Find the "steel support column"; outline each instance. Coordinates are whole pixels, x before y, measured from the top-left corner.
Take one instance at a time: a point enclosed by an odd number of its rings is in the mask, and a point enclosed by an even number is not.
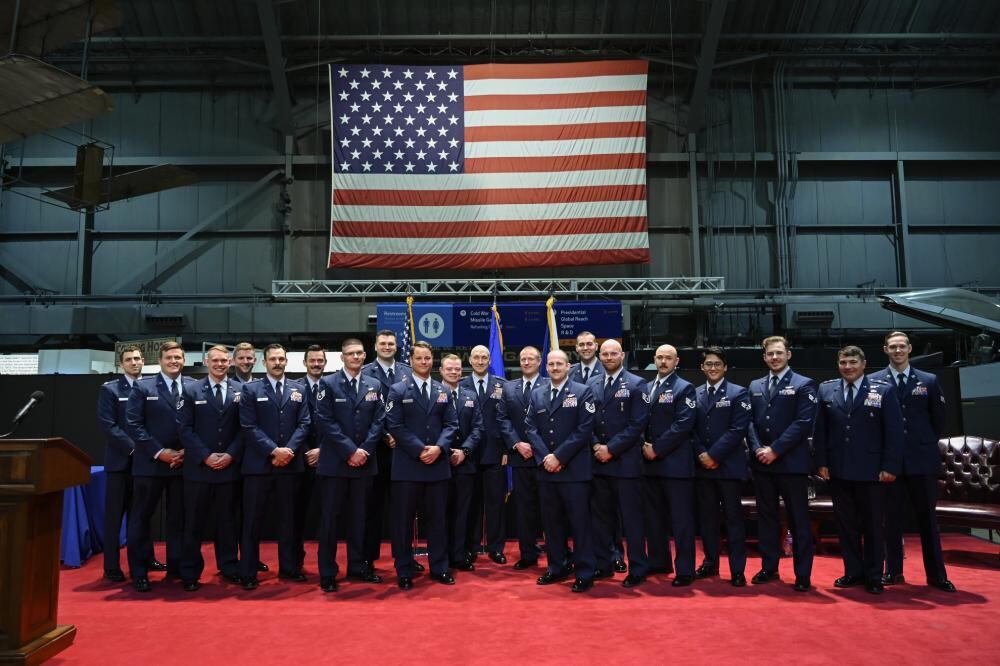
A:
[[[695,276],[702,276],[700,237],[698,176],[696,134],[688,134],[688,170],[691,224],[691,245],[692,271]]]
[[[904,160],[896,160],[895,190],[897,217],[896,221],[897,261],[899,287],[910,287],[912,280],[912,276],[910,268],[909,251],[910,247],[905,178]]]

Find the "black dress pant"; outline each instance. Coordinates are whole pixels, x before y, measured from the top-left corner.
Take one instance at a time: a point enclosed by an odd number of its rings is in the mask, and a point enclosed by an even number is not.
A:
[[[470,512],[475,481],[475,474],[460,474],[453,471],[453,475],[449,483],[450,487],[448,503],[448,514],[447,523],[449,531],[448,548],[449,559],[451,563],[459,562],[474,554],[469,544],[470,522]]]
[[[367,571],[364,555],[364,542],[367,507],[374,476],[355,478],[316,475],[316,481],[319,488],[322,506],[319,533],[318,559],[319,573],[322,578],[333,578],[338,574],[337,556],[338,536],[341,526],[346,522],[346,537],[349,575],[359,575]]]
[[[554,575],[565,575],[568,553],[566,544],[570,535],[573,539],[573,560],[577,579],[591,580],[595,567],[594,548],[590,510],[591,482],[555,482],[539,481],[539,488],[548,564],[547,571]],[[569,523],[569,534],[565,527]]]
[[[120,533],[123,519],[127,512],[132,499],[133,487],[133,480],[130,471],[126,470],[111,472],[106,472],[106,492],[103,519],[103,529],[104,541],[103,548],[104,572],[120,570]]]
[[[646,505],[645,511],[647,548],[650,568],[669,572],[675,569],[677,576],[693,576],[695,568],[695,499],[694,480],[689,478],[644,477]],[[667,527],[668,521],[675,542],[676,560],[671,563],[671,549]]]
[[[135,579],[148,576],[148,565],[154,555],[151,525],[151,520],[162,495],[166,492],[166,530],[167,566],[168,574],[180,575],[184,515],[183,494],[183,478],[179,476],[133,476],[133,491],[132,502],[127,525],[127,551],[130,574]]]
[[[839,536],[845,575],[864,580],[870,583],[879,581],[882,575],[884,558],[884,522],[886,498],[888,491],[887,485],[877,482],[853,481],[831,478],[830,489]]]
[[[489,553],[503,553],[505,542],[504,515],[504,503],[507,486],[506,466],[497,465],[480,465],[477,470],[469,518],[468,538],[470,549],[473,553],[477,552],[485,537],[485,550]]]
[[[305,531],[311,507],[313,503],[313,497],[316,486],[316,469],[307,465],[301,476],[299,487],[296,494],[295,505],[295,541],[298,558],[296,570],[301,570],[304,564],[305,556],[304,542],[305,538]]]
[[[381,440],[376,446],[377,475],[373,477],[372,485],[370,490],[366,517],[364,543],[364,560],[373,564],[379,560],[382,543],[383,528],[386,512],[386,507],[390,504],[392,459],[393,450]]]
[[[438,575],[448,572],[448,540],[446,519],[449,479],[431,482],[394,480],[392,484],[392,551],[398,577],[412,578],[415,572],[413,550],[414,523],[418,506],[422,509],[421,516],[422,526],[426,533],[430,573]]]
[[[240,543],[240,577],[246,579],[256,579],[260,553],[260,545],[263,522],[269,506],[277,519],[278,537],[279,572],[290,574],[297,571],[298,555],[294,532],[295,527],[294,520],[295,499],[301,475],[297,473],[248,475],[243,478],[243,522]]]
[[[760,471],[754,471],[758,520],[758,535],[763,569],[772,572],[778,571],[779,561],[781,554],[781,530],[779,496],[784,500],[793,542],[793,563],[794,573],[797,578],[810,577],[814,558],[814,546],[810,527],[808,497],[808,476],[804,474],[779,474]]]
[[[938,496],[938,478],[933,475],[899,476],[889,487],[885,523],[886,560],[885,573],[893,575],[903,574],[903,538],[904,504],[908,498],[914,511],[920,536],[925,577],[930,584],[947,580],[936,513],[936,507]]]
[[[184,534],[180,572],[183,580],[198,580],[204,569],[204,561],[202,553],[202,540],[206,524],[214,520],[214,533],[213,537],[216,565],[219,571],[228,576],[238,576],[238,539],[236,510],[238,482],[211,483],[186,480],[184,484]]]
[[[537,467],[527,467],[513,466],[512,470],[513,480],[513,497],[516,513],[516,527],[520,559],[529,562],[534,562],[538,560],[540,553],[540,549],[538,545],[538,537],[541,530],[540,526],[539,487]]]
[[[733,479],[698,478],[695,483],[699,509],[699,523],[704,553],[704,565],[718,569],[720,560],[721,541],[719,525],[719,508],[721,503],[725,517],[729,566],[731,575],[744,574],[747,555],[745,527],[742,510],[741,493],[744,481]]]
[[[641,478],[623,478],[600,475],[594,475],[591,507],[593,518],[596,568],[611,572],[615,560],[620,558],[621,554],[615,552],[616,528],[620,523],[625,539],[629,573],[638,576],[645,576],[648,572],[648,559],[646,555],[644,513]]]

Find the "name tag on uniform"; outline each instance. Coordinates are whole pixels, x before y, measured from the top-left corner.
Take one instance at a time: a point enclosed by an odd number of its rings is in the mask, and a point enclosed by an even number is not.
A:
[[[345,402],[348,400],[345,398],[335,398],[335,402],[339,403],[341,402]]]
[[[548,410],[545,408],[540,409],[536,410],[536,413],[541,414],[546,412]]]
[[[264,396],[263,397],[259,397],[257,398],[257,402],[264,402],[268,401],[268,397]]]
[[[128,397],[120,397],[119,396],[118,401],[122,402],[126,402],[128,401]]]
[[[207,401],[205,400],[196,400],[194,404],[196,405],[200,405],[207,404]]]
[[[146,399],[147,401],[152,400],[158,400],[158,396],[147,396]]]
[[[752,395],[752,397],[763,397],[763,393],[759,392],[753,392]]]
[[[412,397],[408,399],[404,399],[401,401],[403,404],[412,403],[413,401]]]

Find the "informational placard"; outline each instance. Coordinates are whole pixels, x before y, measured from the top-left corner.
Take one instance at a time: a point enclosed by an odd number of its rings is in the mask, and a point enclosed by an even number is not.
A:
[[[491,303],[413,303],[415,339],[427,341],[436,347],[454,348],[488,344]],[[596,302],[566,301],[555,303],[555,314],[561,346],[573,346],[577,333],[590,330],[600,341],[607,338],[621,339],[623,326],[621,301]],[[542,344],[545,336],[545,304],[540,302],[502,303],[498,305],[504,343],[507,348]],[[401,303],[377,304],[377,325],[379,329],[389,329],[401,336],[406,318],[406,305]]]

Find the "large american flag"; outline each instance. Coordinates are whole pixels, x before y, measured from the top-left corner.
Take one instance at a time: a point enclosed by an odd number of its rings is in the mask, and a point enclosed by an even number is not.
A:
[[[330,77],[333,156],[330,267],[474,269],[648,262],[645,125],[647,62],[621,60],[557,64],[453,66],[331,65]]]

